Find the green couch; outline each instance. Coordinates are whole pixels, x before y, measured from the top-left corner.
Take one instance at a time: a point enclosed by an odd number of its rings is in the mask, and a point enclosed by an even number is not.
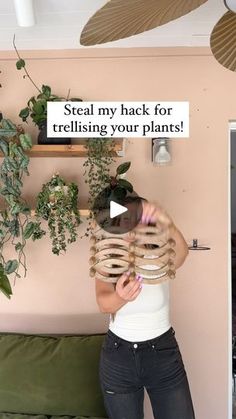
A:
[[[104,337],[104,334],[90,335],[36,335],[13,333],[0,333],[0,419],[82,419],[86,418],[95,419],[103,419],[107,417],[100,388],[98,372],[100,352]]]

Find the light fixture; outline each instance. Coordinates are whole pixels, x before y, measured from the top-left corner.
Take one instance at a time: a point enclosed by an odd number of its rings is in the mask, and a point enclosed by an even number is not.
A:
[[[18,25],[22,27],[29,27],[34,25],[35,23],[35,17],[34,13],[33,0],[14,0],[14,3],[17,21]]]
[[[224,0],[224,3],[227,8],[231,11],[235,13],[236,13],[236,0]]]
[[[167,141],[168,138],[153,138],[152,141],[152,159],[153,163],[159,165],[163,165],[168,164],[171,160],[171,156],[168,150]]]

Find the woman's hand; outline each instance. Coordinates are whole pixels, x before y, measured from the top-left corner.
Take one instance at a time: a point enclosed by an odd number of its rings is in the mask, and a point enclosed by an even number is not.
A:
[[[163,208],[158,204],[152,204],[144,201],[143,206],[143,211],[141,221],[142,224],[147,224],[151,223],[155,224],[158,223],[162,226],[167,228],[173,225],[173,221],[171,218]]]
[[[134,280],[130,280],[130,272],[125,272],[119,279],[116,284],[116,292],[121,299],[127,302],[127,301],[131,301],[135,300],[140,293],[142,288],[142,279],[141,275],[136,275],[135,279]]]

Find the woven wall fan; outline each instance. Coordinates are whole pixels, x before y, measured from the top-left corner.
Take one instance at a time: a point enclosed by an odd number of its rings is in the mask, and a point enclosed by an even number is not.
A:
[[[89,46],[118,40],[150,30],[174,20],[187,14],[207,2],[209,0],[110,0],[99,10],[91,17],[83,29],[80,39],[82,45]],[[213,54],[219,63],[232,71],[236,71],[236,0],[222,0],[228,10],[215,26],[212,32],[210,43]]]

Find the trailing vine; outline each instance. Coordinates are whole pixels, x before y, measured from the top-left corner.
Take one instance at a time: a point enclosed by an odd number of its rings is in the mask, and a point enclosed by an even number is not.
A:
[[[40,87],[35,83],[28,70],[26,66],[25,60],[21,57],[19,52],[16,46],[15,39],[15,34],[13,40],[13,46],[15,50],[16,54],[18,58],[16,65],[17,70],[23,70],[25,74],[23,77],[28,79],[37,91],[38,92],[37,96],[33,96],[27,101],[27,106],[20,111],[19,116],[23,122],[27,121],[29,116],[35,124],[41,129],[46,123],[47,117],[47,101],[63,101],[61,100],[70,101],[82,101],[82,98],[70,98],[70,88],[68,91],[67,97],[63,97],[53,94],[50,86],[44,84]]]
[[[42,191],[38,194],[36,208],[36,216],[47,220],[50,233],[50,237],[52,240],[52,252],[57,255],[66,251],[67,245],[76,241],[77,235],[77,228],[80,223],[80,215],[78,209],[78,187],[74,182],[66,183],[64,179],[58,174],[52,176],[50,181],[43,185]]]
[[[27,239],[31,238],[34,240],[39,239],[46,233],[41,228],[41,224],[38,220],[34,223],[30,218],[31,212],[26,200],[21,196],[23,184],[22,180],[24,175],[29,175],[28,167],[29,163],[29,157],[24,153],[32,148],[32,141],[30,135],[25,133],[21,127],[15,125],[8,119],[1,119],[0,124],[0,148],[4,157],[0,169],[0,194],[4,201],[6,209],[0,209],[0,289],[9,299],[12,293],[12,290],[8,275],[15,273],[15,278],[21,276],[19,271],[22,266],[25,277],[27,272],[26,263],[25,247]],[[17,256],[16,259],[6,260],[4,255],[5,245],[9,242],[13,246]]]
[[[84,164],[85,170],[85,183],[87,183],[89,187],[89,197],[88,201],[90,212],[88,219],[89,223],[86,231],[85,236],[89,236],[93,228],[93,220],[96,215],[96,211],[93,208],[96,197],[103,192],[107,199],[117,199],[119,200],[126,197],[128,192],[133,193],[133,188],[132,184],[122,177],[127,172],[130,167],[131,163],[127,162],[123,163],[117,167],[115,176],[111,175],[110,168],[111,164],[115,161],[113,157],[114,151],[114,140],[108,139],[92,138],[94,139],[88,139],[86,146],[88,152],[88,156]]]
[[[97,196],[105,187],[109,183],[110,177],[110,165],[115,161],[113,157],[114,151],[114,147],[115,143],[113,139],[107,138],[91,138],[86,140],[85,147],[87,150],[87,158],[83,165],[85,169],[84,175],[85,177],[85,183],[87,183],[89,187],[89,193],[88,204],[90,211],[88,218],[88,226],[86,231],[85,236],[89,236],[90,232],[92,229],[92,222],[94,218],[94,212],[92,211],[95,200]]]

